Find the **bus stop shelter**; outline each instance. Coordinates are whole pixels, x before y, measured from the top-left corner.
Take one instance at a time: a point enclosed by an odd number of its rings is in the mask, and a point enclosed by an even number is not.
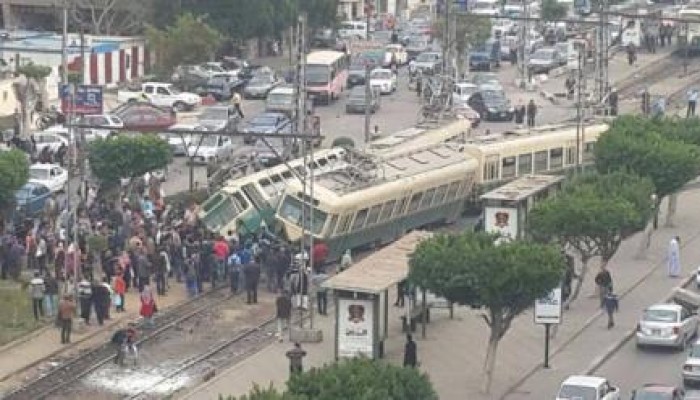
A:
[[[408,258],[420,241],[431,236],[431,232],[414,231],[354,264],[346,270],[328,279],[322,286],[334,291],[335,313],[335,359],[363,356],[375,359],[383,356],[384,341],[388,338],[388,333],[389,289],[408,277]]]

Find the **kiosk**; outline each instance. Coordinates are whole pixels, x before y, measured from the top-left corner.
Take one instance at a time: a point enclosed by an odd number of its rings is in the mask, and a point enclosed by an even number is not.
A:
[[[483,219],[485,232],[498,233],[504,240],[511,240],[524,238],[526,233],[528,211],[538,202],[554,194],[560,190],[564,177],[553,175],[528,175],[506,184],[481,196],[484,207]]]

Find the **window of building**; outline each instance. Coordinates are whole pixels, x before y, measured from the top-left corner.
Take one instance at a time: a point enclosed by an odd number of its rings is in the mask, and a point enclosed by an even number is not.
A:
[[[507,179],[505,178],[510,178],[515,177],[516,173],[516,159],[513,155],[512,157],[504,157],[502,160],[502,178]]]
[[[352,230],[354,231],[360,229],[364,224],[367,218],[368,213],[368,209],[363,209],[359,211],[358,211],[356,215],[355,219],[352,225]]]
[[[549,169],[558,169],[562,167],[563,163],[563,149],[561,148],[556,148],[554,149],[550,149],[549,154],[550,152],[550,160]]]
[[[544,151],[540,151],[535,153],[535,160],[534,171],[537,172],[546,171],[548,166],[548,152],[549,151],[545,150]]]
[[[522,154],[518,155],[518,176],[523,176],[532,173],[532,154]]]

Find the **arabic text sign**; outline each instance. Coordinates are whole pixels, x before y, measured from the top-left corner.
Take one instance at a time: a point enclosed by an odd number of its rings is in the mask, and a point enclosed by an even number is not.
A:
[[[71,85],[61,85],[59,88],[59,96],[61,100],[61,108],[64,113],[89,114],[101,114],[103,111],[103,87],[98,85],[76,85],[72,91]]]
[[[561,323],[562,301],[561,288],[554,288],[546,297],[536,300],[534,308],[534,316],[536,324],[557,324]]]

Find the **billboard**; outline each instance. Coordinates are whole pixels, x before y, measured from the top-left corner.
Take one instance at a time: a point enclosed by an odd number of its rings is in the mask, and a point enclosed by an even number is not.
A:
[[[562,295],[561,288],[558,287],[552,290],[546,297],[536,300],[534,307],[534,318],[536,324],[557,324],[561,323],[562,305]]]
[[[374,303],[372,300],[362,300],[338,298],[338,357],[350,358],[360,356],[364,356],[369,358],[373,358],[374,344],[374,311],[373,307]]]
[[[485,231],[491,233],[496,233],[506,240],[513,240],[517,238],[518,234],[518,222],[517,209],[513,208],[492,207],[487,206],[485,210]]]
[[[59,86],[59,97],[61,100],[61,108],[63,113],[71,113],[87,115],[88,114],[99,114],[103,113],[103,87],[99,85],[78,85],[64,84]]]

